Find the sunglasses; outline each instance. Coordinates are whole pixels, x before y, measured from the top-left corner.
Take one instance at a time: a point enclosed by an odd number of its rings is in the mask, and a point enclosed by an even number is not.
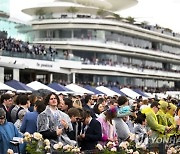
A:
[[[83,118],[79,118],[79,120],[77,121],[83,122],[86,120]]]
[[[3,117],[0,117],[1,120],[5,119],[5,116],[1,116]]]

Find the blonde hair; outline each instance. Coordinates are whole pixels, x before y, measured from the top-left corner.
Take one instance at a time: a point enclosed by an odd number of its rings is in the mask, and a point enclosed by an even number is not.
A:
[[[73,107],[82,109],[82,102],[79,100],[77,99],[73,101]]]
[[[145,98],[142,102],[143,105],[148,105],[148,100],[146,99]]]

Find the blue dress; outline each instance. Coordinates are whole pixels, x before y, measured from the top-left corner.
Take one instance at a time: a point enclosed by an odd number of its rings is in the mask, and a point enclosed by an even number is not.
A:
[[[17,129],[13,124],[14,123],[8,122],[7,121],[2,125],[0,125],[0,147],[1,145],[0,150],[0,154],[6,154],[8,149],[12,149],[14,152],[18,152],[18,147],[14,145],[11,143],[10,142],[13,138],[14,137],[22,137],[20,133],[19,133]]]

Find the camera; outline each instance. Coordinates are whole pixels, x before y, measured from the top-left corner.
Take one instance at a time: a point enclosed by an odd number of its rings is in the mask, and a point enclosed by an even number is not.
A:
[[[10,140],[10,143],[14,145],[19,145],[19,142],[15,140]]]

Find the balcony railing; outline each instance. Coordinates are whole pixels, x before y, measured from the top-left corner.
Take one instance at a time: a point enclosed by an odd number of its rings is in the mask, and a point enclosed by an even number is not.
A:
[[[150,31],[159,33],[163,35],[172,37],[180,39],[178,38],[180,38],[180,34],[178,33],[172,32],[174,31],[170,32],[172,31],[167,31],[166,28],[154,26],[152,25],[146,25],[138,24],[132,23],[134,24],[128,23],[128,22],[125,18],[125,22],[123,19],[116,19],[115,17],[111,19],[106,19],[108,18],[97,16],[99,17],[89,16],[81,18],[77,16],[72,16],[74,17],[70,16],[56,17],[51,17],[47,16],[49,17],[44,16],[42,19],[40,18],[37,19],[37,18],[32,21],[32,22],[36,23],[34,22],[40,21],[38,22],[43,22],[45,19],[47,23],[48,19],[50,21],[54,20],[58,20],[73,19],[74,21],[74,19],[78,20],[76,19],[88,20],[90,23],[90,20],[99,20],[97,21],[102,20],[107,21],[107,23],[113,22],[114,21],[120,23],[122,25],[130,27],[134,26],[132,27],[136,28],[140,28]]]
[[[71,56],[65,57],[64,55],[60,54],[51,56],[49,55],[35,55],[27,53],[14,53],[7,51],[1,51],[0,54],[0,56],[16,57],[21,58],[36,59],[41,60],[54,61],[58,62],[58,60],[65,60],[68,62],[73,61],[82,62],[80,63],[79,64],[79,68],[99,70],[107,70],[107,71],[111,70],[118,71],[120,70],[124,72],[129,72],[137,74],[148,75],[161,75],[165,77],[171,77],[176,76],[180,77],[180,70],[175,70],[177,71],[171,70],[164,70],[161,68],[154,68],[144,67],[144,68],[140,66],[139,65],[135,66],[131,64],[127,64],[119,63],[120,62],[112,63],[114,62],[103,64],[105,63],[94,63],[91,61],[85,61],[81,59],[82,58],[76,56],[72,57]],[[67,62],[66,68],[71,68],[71,65],[67,65],[69,64]]]
[[[110,41],[101,39],[97,39],[97,38],[92,37],[88,39],[84,38],[83,39],[79,38],[36,38],[34,39],[34,43],[41,43],[45,41],[49,42],[50,41],[52,45],[53,43],[53,41],[60,41],[64,42],[66,41],[75,42],[74,44],[85,44],[81,42],[86,42],[86,45],[98,46],[105,47],[104,43],[105,45],[106,43],[106,47],[114,48],[115,46],[118,50],[118,48],[125,50],[126,48],[126,50],[134,52],[134,48],[136,48],[136,52],[139,53],[143,53],[152,55],[156,56],[160,56],[169,57],[177,59],[177,56],[178,58],[180,54],[176,53],[172,53],[163,51],[161,50],[147,49],[134,46],[127,45],[123,43],[115,41]]]
[[[63,54],[59,53],[49,54],[44,55],[42,54],[40,55],[31,53],[21,52],[14,52],[8,51],[2,50],[4,51],[0,51],[0,56],[15,57],[20,58],[35,59],[41,60],[54,61],[59,59],[75,61],[80,61],[80,57],[75,56],[71,57],[69,56],[67,59]]]

